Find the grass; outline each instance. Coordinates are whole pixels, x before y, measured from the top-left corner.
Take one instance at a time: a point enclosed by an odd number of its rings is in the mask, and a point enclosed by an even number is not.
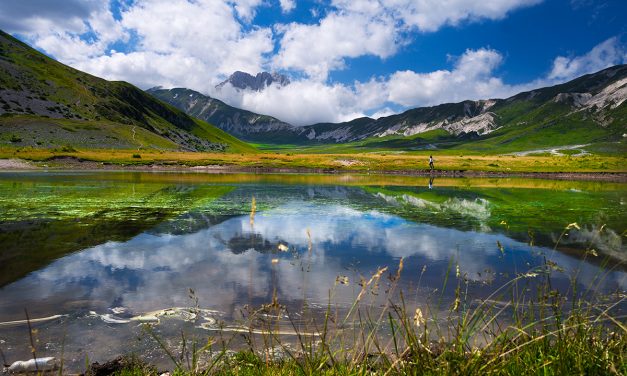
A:
[[[572,287],[566,292],[552,289],[551,277],[560,271],[547,254],[543,265],[521,273],[503,285],[494,287],[493,293],[485,299],[477,300],[469,291],[470,282],[452,259],[440,290],[436,290],[428,300],[411,306],[406,303],[404,292],[399,289],[399,281],[403,273],[403,259],[395,270],[380,268],[369,278],[362,277],[356,288],[356,297],[349,309],[338,310],[334,302],[335,290],[350,282],[344,277],[338,277],[335,286],[329,293],[329,302],[323,317],[308,315],[307,303],[303,304],[301,321],[275,298],[267,304],[248,310],[243,322],[250,329],[241,334],[250,348],[235,352],[228,349],[232,339],[222,335],[210,337],[203,347],[183,336],[180,354],[171,349],[148,325],[146,331],[172,361],[173,375],[471,375],[623,375],[627,373],[627,329],[624,316],[616,316],[615,308],[626,301],[624,294],[601,296],[592,284],[585,292],[577,290],[577,270],[572,276]],[[116,375],[159,374],[144,363],[136,363],[118,370]],[[290,344],[280,334],[278,317],[287,316],[297,339]],[[453,289],[455,298],[452,302],[443,301],[444,290]],[[252,334],[255,321],[263,329],[257,334]],[[578,225],[573,223],[565,227],[562,235]]]
[[[417,154],[397,154],[375,153],[348,154],[260,153],[183,152],[173,151],[141,150],[141,158],[133,158],[138,149],[130,150],[111,149],[105,150],[81,149],[71,152],[55,149],[0,147],[0,158],[16,158],[53,164],[55,158],[71,157],[82,160],[120,165],[149,165],[154,164],[192,166],[204,166],[208,165],[230,167],[261,168],[310,169],[330,171],[351,171],[364,172],[387,171],[428,171],[428,152]],[[538,156],[470,155],[434,153],[436,170],[445,171],[478,171],[511,173],[552,172],[627,172],[627,156],[608,156],[588,155],[580,157],[542,155]]]

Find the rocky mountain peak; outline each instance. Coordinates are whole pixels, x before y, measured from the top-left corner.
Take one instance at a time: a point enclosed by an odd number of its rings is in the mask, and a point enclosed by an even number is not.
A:
[[[244,90],[248,89],[256,91],[262,91],[266,88],[271,85],[285,86],[289,84],[290,80],[287,76],[277,73],[262,72],[258,73],[254,76],[248,73],[240,71],[236,71],[226,80],[217,85],[216,88],[220,89],[229,83],[236,89]]]

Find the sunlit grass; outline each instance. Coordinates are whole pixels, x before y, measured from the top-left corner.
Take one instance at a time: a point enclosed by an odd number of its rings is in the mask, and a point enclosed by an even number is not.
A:
[[[84,150],[66,151],[60,149],[17,148],[3,147],[0,151],[0,158],[16,158],[40,162],[52,166],[62,167],[63,163],[54,160],[60,158],[73,158],[81,160],[118,165],[150,165],[155,164],[177,166],[220,166],[226,168],[258,168],[298,170],[375,172],[398,171],[428,172],[428,152],[421,154],[397,154],[375,153],[343,154],[303,154],[281,153],[231,153],[187,152],[144,150]],[[591,155],[579,157],[565,156],[528,156],[480,155],[465,156],[445,154],[434,154],[436,171],[477,171],[512,173],[539,172],[627,172],[627,157],[619,156],[601,156]],[[141,159],[132,156],[141,154]]]

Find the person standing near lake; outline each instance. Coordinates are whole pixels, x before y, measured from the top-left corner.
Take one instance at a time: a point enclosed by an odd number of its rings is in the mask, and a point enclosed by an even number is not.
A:
[[[429,160],[429,165],[430,171],[433,171],[434,169],[434,160],[432,156],[433,155],[430,155]]]

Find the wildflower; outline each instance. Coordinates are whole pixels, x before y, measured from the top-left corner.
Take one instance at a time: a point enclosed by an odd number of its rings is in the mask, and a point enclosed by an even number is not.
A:
[[[272,264],[277,264],[279,261],[279,259],[277,258],[275,258],[271,260]]]
[[[587,252],[587,253],[592,255],[596,257],[598,256],[598,254],[595,249],[592,249]]]
[[[538,276],[538,274],[537,273],[529,272],[525,274],[523,274],[523,277],[528,278],[534,278]]]
[[[575,222],[574,223],[570,223],[566,228],[566,229],[577,228],[575,229],[580,230],[580,226]]]
[[[403,258],[401,257],[399,262],[399,266],[395,277],[391,280],[396,280],[400,279],[400,276],[403,269],[404,264],[403,263]]]
[[[460,276],[460,269],[459,265],[456,265],[456,277],[459,278]]]
[[[349,278],[346,276],[337,276],[336,281],[336,283],[347,285],[349,284]]]
[[[452,309],[453,311],[457,311],[459,307],[459,305],[461,301],[459,297],[456,297],[456,298],[453,305]]]
[[[417,327],[420,327],[422,323],[423,325],[424,323],[424,318],[422,312],[420,308],[416,308],[414,318],[414,322]]]
[[[277,247],[279,251],[283,252],[287,252],[289,249],[287,245],[280,243],[279,243]]]

